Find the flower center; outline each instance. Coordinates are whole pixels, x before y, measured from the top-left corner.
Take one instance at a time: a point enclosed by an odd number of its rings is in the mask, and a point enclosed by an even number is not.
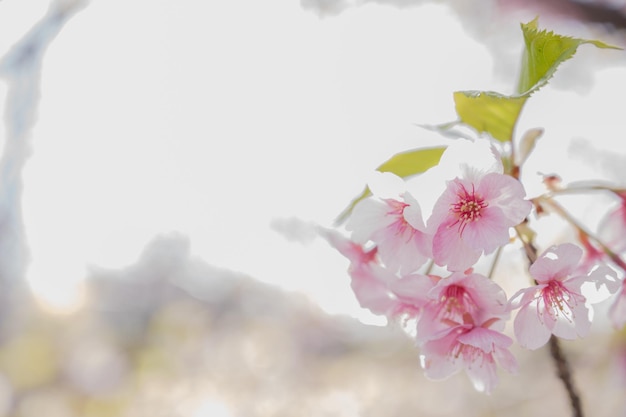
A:
[[[547,287],[543,289],[542,296],[546,310],[555,320],[559,315],[571,322],[574,320],[572,309],[577,305],[578,301],[573,293],[572,295],[559,281],[554,280],[549,282]]]
[[[467,224],[473,222],[478,221],[481,217],[481,210],[488,206],[483,197],[475,193],[474,186],[472,183],[472,189],[470,193],[462,184],[461,189],[457,194],[458,199],[456,203],[451,204],[450,211],[458,218],[454,225],[459,224],[459,233],[462,234]]]
[[[469,315],[470,320],[474,313],[477,311],[478,307],[466,289],[458,285],[451,285],[446,288],[439,301],[439,312],[440,320],[451,325],[457,325],[462,324],[467,320],[466,315]]]
[[[457,359],[462,358],[465,362],[467,367],[471,368],[472,366],[481,367],[485,359],[485,352],[479,348],[469,345],[457,342],[452,348],[448,355]]]
[[[391,216],[396,219],[390,224],[389,228],[394,231],[395,235],[403,237],[408,243],[413,237],[417,231],[407,222],[404,216],[404,209],[410,205],[407,203],[391,199],[385,201],[390,208],[391,209],[387,212],[387,216]]]

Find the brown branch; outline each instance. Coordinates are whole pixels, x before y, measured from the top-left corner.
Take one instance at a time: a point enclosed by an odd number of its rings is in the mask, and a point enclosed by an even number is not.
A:
[[[569,364],[563,353],[557,337],[551,336],[549,342],[551,355],[555,363],[557,370],[557,374],[563,383],[568,394],[574,417],[583,417],[582,406],[581,401],[576,388],[573,383],[573,380]]]

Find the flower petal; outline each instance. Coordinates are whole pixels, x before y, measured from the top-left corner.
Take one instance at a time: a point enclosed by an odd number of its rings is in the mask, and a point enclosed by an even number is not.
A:
[[[460,237],[456,226],[449,222],[441,225],[438,230],[433,239],[433,258],[436,264],[442,266],[447,265],[448,271],[461,271],[465,270],[474,264],[479,258],[482,253],[467,245]]]
[[[385,202],[373,197],[369,197],[359,202],[355,207],[351,215],[346,224],[346,230],[353,232],[351,237],[355,242],[364,244],[368,242],[377,231],[385,228],[392,224],[396,220],[394,216],[389,215],[390,207]]]
[[[489,206],[481,210],[481,217],[476,221],[467,223],[463,229],[461,239],[468,245],[481,250],[488,254],[492,252],[498,247],[509,243],[509,225],[501,210],[497,207]]]
[[[601,221],[598,227],[598,236],[615,252],[620,253],[626,251],[626,240],[624,236],[626,232],[626,200],[622,199],[620,205],[605,216]]]
[[[537,313],[536,303],[532,303],[522,306],[514,320],[514,333],[520,345],[528,349],[534,350],[546,344],[550,337],[551,333],[544,324]]]
[[[424,222],[420,206],[418,202],[410,193],[407,192],[402,195],[404,200],[408,205],[404,208],[403,213],[404,219],[415,229],[422,232],[426,232],[426,226]]]
[[[517,180],[510,176],[493,173],[489,173],[482,178],[476,190],[489,202],[490,206],[500,208],[509,226],[514,226],[523,221],[523,219],[529,215],[532,208],[532,203],[525,199],[526,193],[521,183]]]
[[[461,334],[457,339],[464,344],[473,346],[480,349],[485,353],[489,353],[493,352],[496,346],[504,348],[508,347],[514,342],[511,338],[499,332],[490,329],[479,327],[475,327],[471,331]]]
[[[583,301],[574,306],[568,314],[559,314],[553,327],[552,332],[554,335],[567,340],[573,340],[579,337],[586,337],[589,333],[591,325],[590,314],[590,310]]]
[[[570,243],[567,243],[556,246],[549,247],[530,267],[529,270],[531,274],[538,282],[543,283],[553,279],[556,279],[561,281],[565,279],[569,273],[575,270],[582,256],[582,249],[575,245]]]

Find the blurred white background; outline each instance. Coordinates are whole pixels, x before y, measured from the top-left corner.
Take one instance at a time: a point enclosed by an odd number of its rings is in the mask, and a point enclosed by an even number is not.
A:
[[[24,171],[24,219],[31,260],[27,275],[34,288],[51,303],[71,305],[89,266],[119,268],[134,262],[145,245],[158,233],[176,231],[190,237],[192,253],[215,266],[241,272],[254,278],[307,294],[327,311],[368,318],[355,302],[345,272],[347,261],[319,239],[305,246],[288,240],[271,228],[272,221],[294,217],[327,226],[361,189],[373,169],[394,153],[441,142],[438,135],[415,126],[455,120],[452,91],[476,89],[513,93],[522,46],[519,22],[533,19],[534,12],[499,15],[491,8],[461,10],[437,3],[401,8],[370,3],[322,17],[294,1],[247,1],[229,2],[93,0],[67,23],[44,56],[38,120],[32,135],[33,151]],[[558,172],[568,181],[591,176],[616,179],[610,164],[592,164],[586,152],[576,154],[576,148],[611,149],[623,155],[624,121],[621,102],[626,93],[623,53],[582,47],[572,67],[566,62],[552,85],[528,102],[517,132],[541,125],[547,131],[526,171],[529,194],[540,192],[537,172]],[[0,1],[0,56],[48,11],[48,0],[21,1]],[[578,37],[599,36],[584,26],[566,26],[548,16],[539,23]]]

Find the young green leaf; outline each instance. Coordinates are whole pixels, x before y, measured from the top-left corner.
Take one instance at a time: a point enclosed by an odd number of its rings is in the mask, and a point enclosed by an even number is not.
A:
[[[549,78],[553,76],[560,64],[573,56],[580,45],[588,43],[600,48],[621,49],[598,41],[572,38],[537,29],[537,19],[525,24],[521,24],[525,43],[524,52],[518,85],[518,94],[509,96],[487,91],[461,91],[453,93],[457,113],[461,122],[473,128],[480,133],[487,133],[503,143],[512,140],[516,123],[523,107],[528,97],[548,82]]]
[[[396,154],[375,169],[380,172],[391,172],[403,178],[424,172],[430,168],[438,164],[442,154],[446,148],[444,147],[429,148],[416,149]]]
[[[507,96],[492,92],[468,91],[460,91],[454,93],[454,98],[456,111],[462,122],[470,126],[480,133],[486,132],[496,139],[502,142],[506,142],[512,139],[514,128],[520,113],[527,97],[523,96]]]
[[[375,169],[380,172],[390,172],[404,178],[422,173],[438,164],[445,147],[437,147],[433,148],[416,149],[396,154]],[[355,197],[336,219],[335,224],[339,225],[347,219],[356,205],[362,200],[370,196],[371,192],[367,186],[357,197]]]
[[[599,48],[622,49],[596,40],[579,39],[560,35],[544,30],[538,30],[537,23],[538,17],[530,22],[521,25],[525,43],[525,47],[522,60],[522,66],[517,91],[521,95],[529,95],[547,83],[561,63],[571,58],[575,53],[580,45],[591,44]]]

